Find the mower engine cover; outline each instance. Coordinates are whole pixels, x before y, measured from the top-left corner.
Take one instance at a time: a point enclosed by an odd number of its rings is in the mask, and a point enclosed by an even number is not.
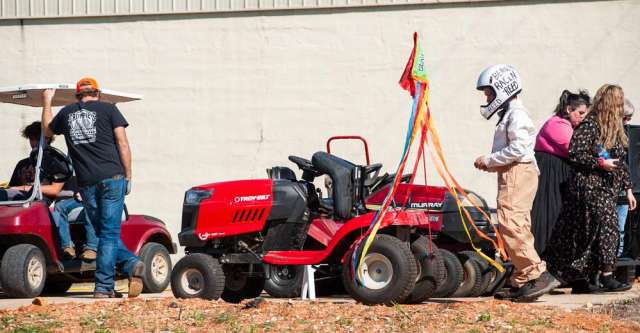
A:
[[[221,182],[197,186],[192,188],[186,192],[183,206],[182,227],[179,236],[180,244],[187,246],[194,245],[210,239],[262,231],[272,206],[272,179],[259,179],[257,180],[248,180]]]
[[[394,197],[395,204],[400,204],[406,202],[406,208],[420,210],[424,210],[429,220],[430,228],[434,231],[440,231],[443,221],[443,210],[445,206],[445,200],[446,188],[442,187],[408,184],[400,183]],[[376,209],[381,206],[389,190],[390,184],[372,194],[365,199],[366,206],[371,209]],[[428,228],[428,225],[424,225],[423,228]],[[409,194],[410,196],[409,200],[406,199]]]

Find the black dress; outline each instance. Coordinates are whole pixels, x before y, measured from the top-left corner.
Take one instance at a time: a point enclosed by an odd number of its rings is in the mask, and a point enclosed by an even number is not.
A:
[[[567,181],[570,174],[570,167],[567,160],[552,154],[545,152],[536,152],[535,156],[540,171],[538,187],[531,211],[531,217],[532,223],[531,230],[534,237],[534,245],[537,252],[542,253],[552,236],[552,232],[557,220],[561,214],[563,196],[566,191]]]
[[[543,255],[550,272],[568,282],[589,277],[606,267],[613,266],[617,257],[618,237],[616,203],[619,191],[631,188],[628,169],[626,164],[611,172],[598,168],[598,149],[600,129],[595,119],[595,114],[591,114],[575,129],[569,148],[569,159],[571,171],[567,185],[567,191],[563,198],[563,207],[559,218],[553,231],[552,237]],[[610,157],[626,161],[626,153],[621,144],[617,143],[609,151]]]

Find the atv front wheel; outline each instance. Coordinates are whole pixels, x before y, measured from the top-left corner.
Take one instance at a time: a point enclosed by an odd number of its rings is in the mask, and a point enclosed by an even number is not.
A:
[[[422,236],[411,243],[411,249],[416,260],[419,273],[417,278],[416,285],[405,301],[405,303],[415,304],[420,303],[432,297],[436,290],[439,282],[445,279],[446,270],[442,258],[438,253],[438,249],[436,245],[432,243],[430,248],[429,243],[429,238]]]
[[[221,297],[224,301],[231,303],[239,303],[243,300],[258,297],[261,293],[265,284],[265,278],[261,276],[252,276],[246,271],[249,271],[247,265],[233,265],[223,265],[226,278],[224,290]],[[253,265],[253,269],[260,269],[260,274],[262,274],[262,270],[259,265]]]
[[[41,250],[36,246],[29,244],[18,244],[9,248],[3,255],[0,270],[0,279],[3,290],[9,297],[16,298],[31,298],[40,295],[45,285],[47,274],[45,258]]]
[[[415,287],[417,273],[417,265],[408,243],[402,241],[390,235],[381,234],[376,236],[363,260],[360,270],[361,281],[354,281],[351,268],[351,251],[349,252],[343,265],[342,279],[346,290],[355,300],[366,305],[384,304],[389,305],[403,302]],[[358,254],[363,249],[359,247]]]
[[[225,282],[225,276],[221,265],[218,260],[206,254],[198,253],[187,255],[177,262],[173,270],[171,276],[171,285],[173,294],[177,298],[200,298],[210,300],[215,300],[219,299],[224,290]]]
[[[271,296],[277,298],[295,298],[300,296],[304,271],[304,265],[268,265],[269,275],[269,279],[265,281],[264,290]]]

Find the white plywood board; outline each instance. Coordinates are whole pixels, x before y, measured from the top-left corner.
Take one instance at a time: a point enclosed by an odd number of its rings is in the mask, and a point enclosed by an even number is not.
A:
[[[0,87],[0,102],[14,104],[36,107],[42,107],[42,94],[45,89],[56,89],[52,106],[62,106],[76,102],[75,91],[76,87],[75,84],[69,84],[64,83],[60,84],[28,84],[4,87]],[[107,89],[101,89],[101,101],[115,104],[120,103],[143,99],[141,95],[121,92]]]

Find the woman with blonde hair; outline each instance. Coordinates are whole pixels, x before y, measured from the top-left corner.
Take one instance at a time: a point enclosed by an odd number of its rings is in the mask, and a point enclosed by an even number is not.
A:
[[[582,293],[596,291],[589,283],[589,278],[601,271],[599,283],[603,291],[622,291],[632,288],[629,284],[616,281],[612,274],[617,257],[618,238],[616,204],[619,191],[626,191],[631,209],[635,209],[636,202],[631,189],[628,167],[625,162],[628,143],[622,120],[623,116],[624,94],[621,86],[606,84],[596,92],[590,112],[574,131],[569,147],[568,159],[572,168],[569,178],[567,192],[563,199],[562,211],[554,229],[551,239],[543,255],[547,262],[549,270],[553,275],[569,283],[574,283],[573,293]]]

